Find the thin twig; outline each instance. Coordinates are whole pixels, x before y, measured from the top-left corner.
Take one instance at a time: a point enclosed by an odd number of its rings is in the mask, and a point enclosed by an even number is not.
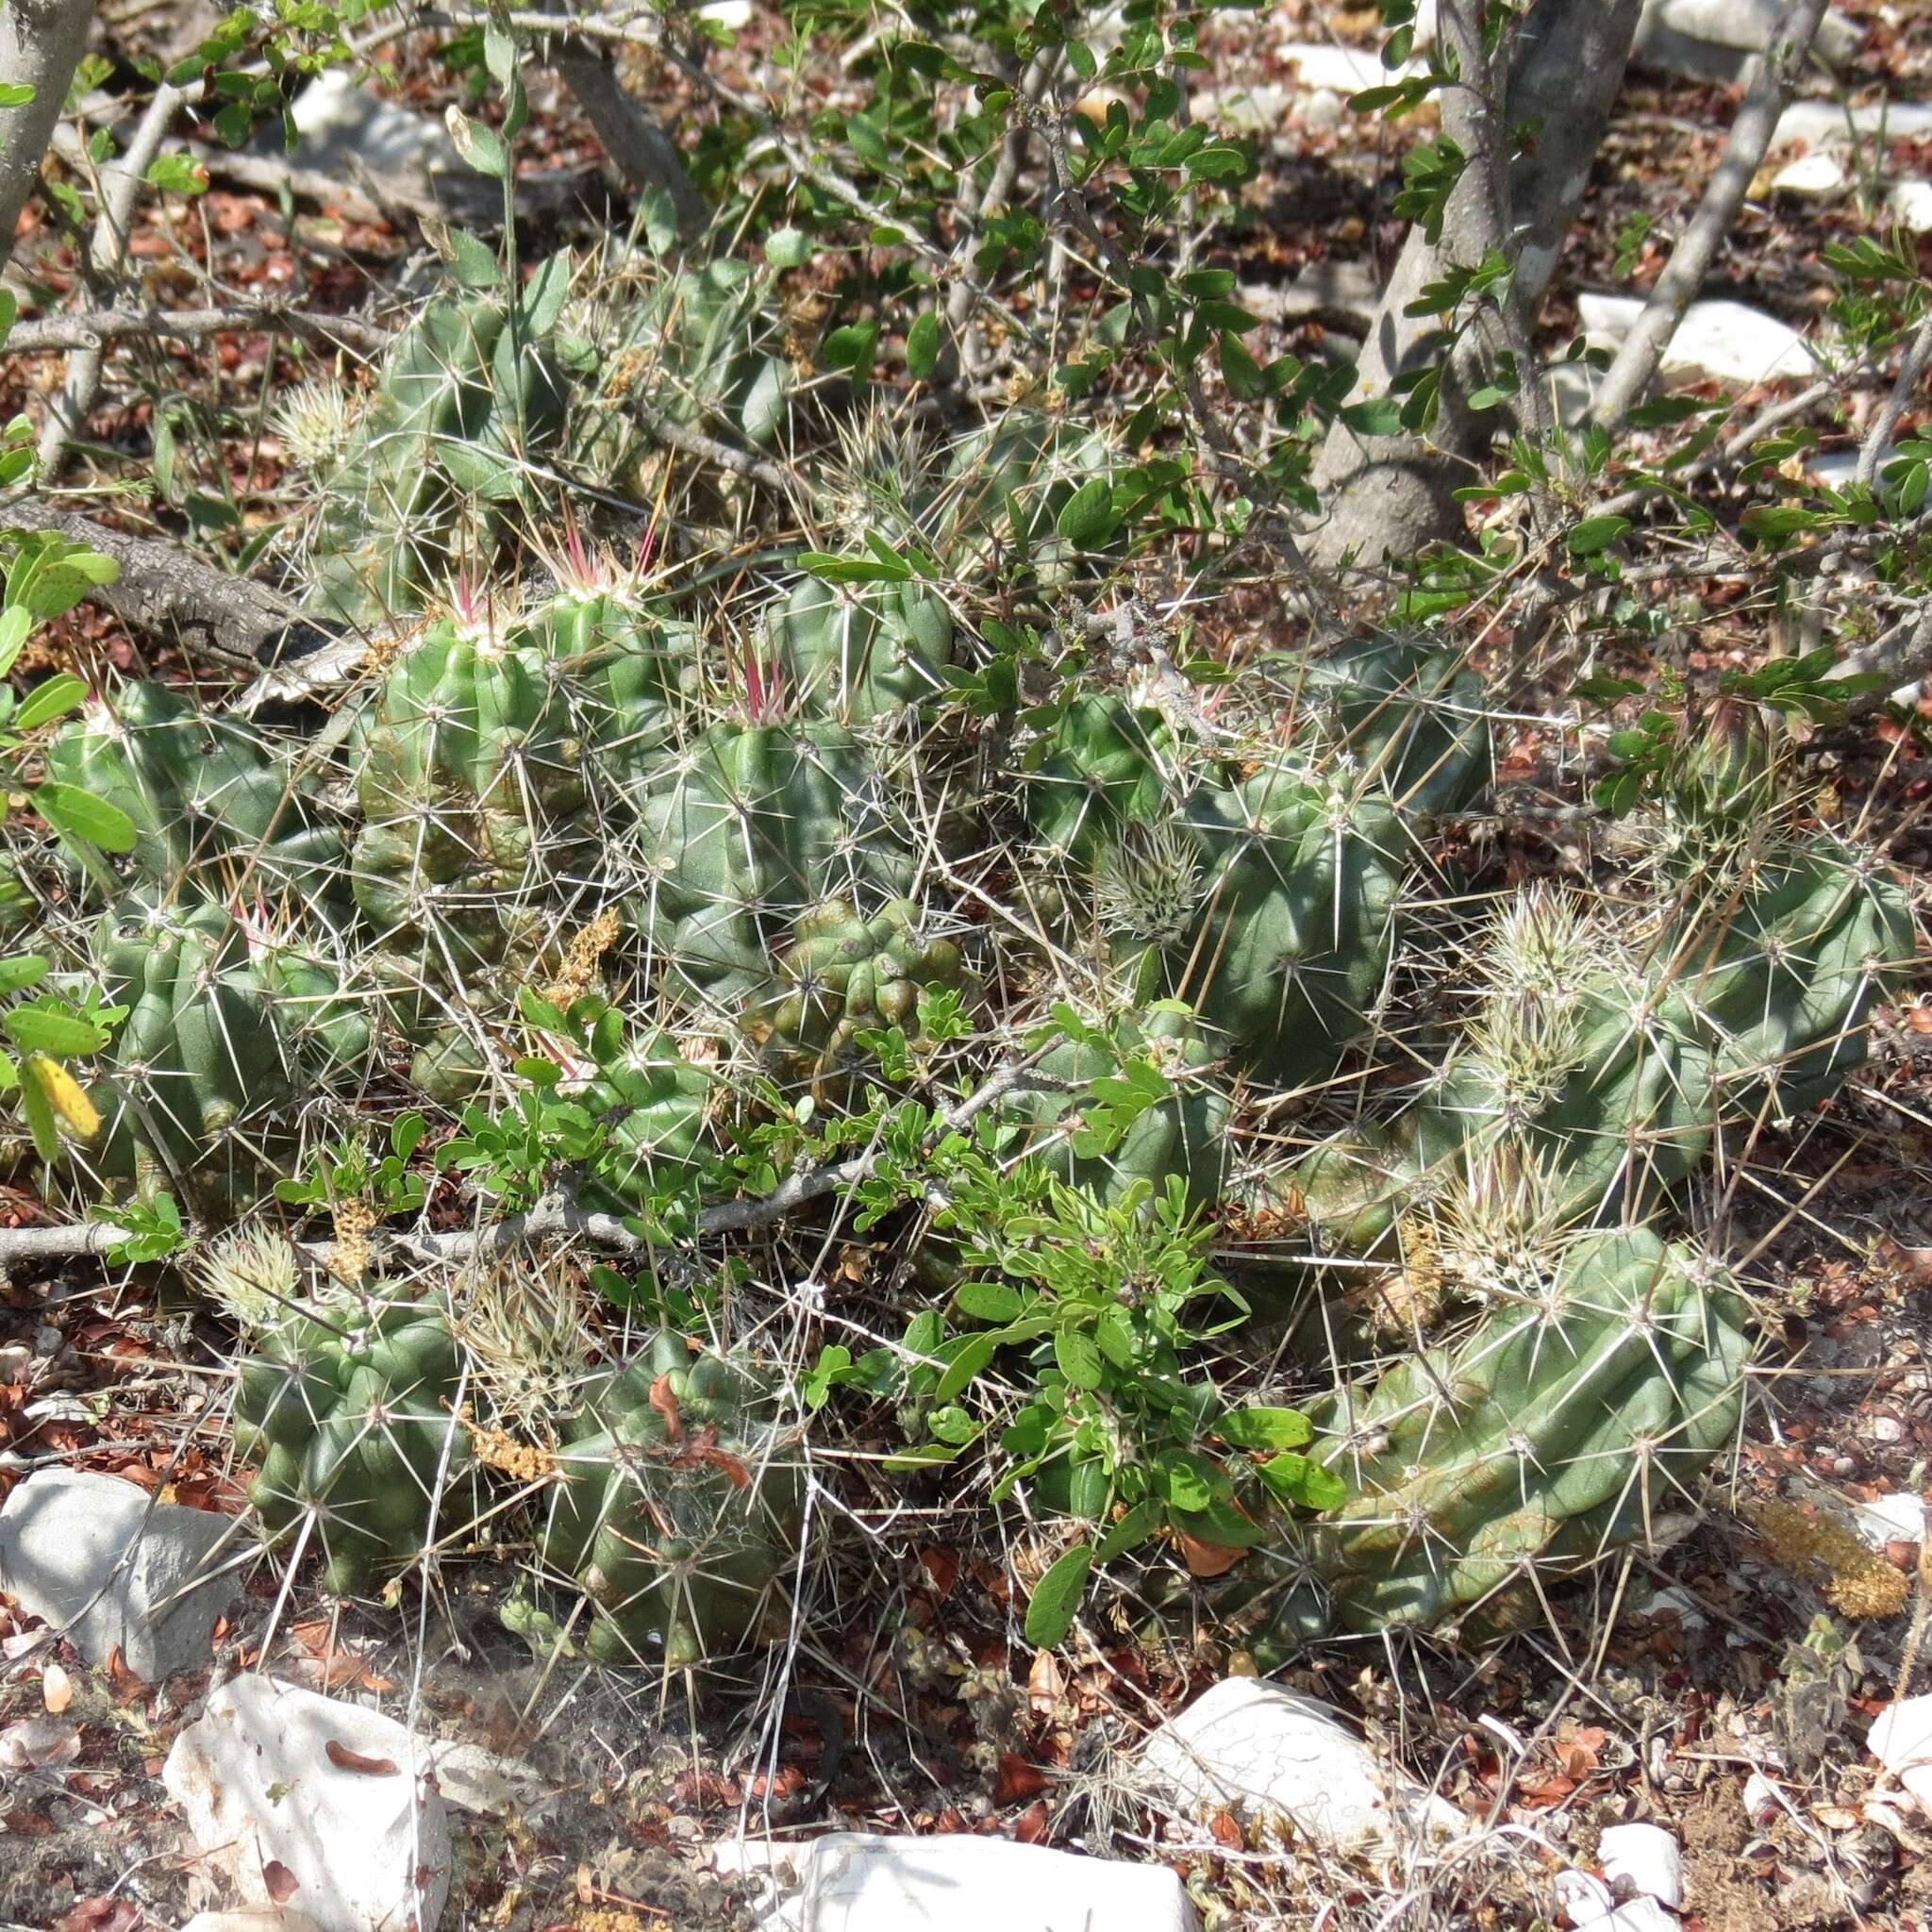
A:
[[[203,93],[203,84],[197,80],[183,88],[164,82],[157,91],[125,153],[102,173],[99,211],[90,245],[89,262],[92,276],[104,280],[119,277],[125,266],[136,205],[149,171],[177,112]],[[52,482],[72,439],[78,434],[98,395],[103,361],[99,343],[73,355],[60,395],[51,404],[38,449],[39,475],[43,481]]]
[[[1876,475],[1878,466],[1899,422],[1932,360],[1932,311],[1923,318],[1903,360],[1898,376],[1861,447],[1855,474],[1857,484],[1869,490]]]

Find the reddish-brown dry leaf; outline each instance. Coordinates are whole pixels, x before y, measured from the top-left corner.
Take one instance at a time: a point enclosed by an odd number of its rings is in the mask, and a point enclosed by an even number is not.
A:
[[[648,1396],[649,1404],[664,1421],[668,1441],[675,1442],[682,1441],[683,1430],[678,1404],[670,1385],[670,1377],[668,1373],[658,1376],[653,1383]]]
[[[53,1924],[53,1932],[130,1932],[142,1923],[142,1911],[130,1899],[96,1896],[79,1902]]]
[[[358,1753],[332,1739],[325,1741],[325,1755],[329,1762],[338,1768],[363,1775],[385,1777],[398,1775],[398,1767],[392,1760],[368,1757]]]
[[[1052,1651],[1042,1649],[1036,1652],[1028,1674],[1029,1706],[1037,1715],[1052,1715],[1065,1692],[1065,1677]]]
[[[1243,1559],[1247,1553],[1245,1549],[1217,1544],[1198,1538],[1181,1529],[1176,1534],[1190,1574],[1200,1578],[1213,1578],[1225,1574]]]
[[[957,1582],[959,1567],[959,1559],[956,1552],[934,1546],[922,1550],[919,1560],[937,1596],[942,1600],[949,1596]]]
[[[262,1868],[263,1882],[272,1901],[277,1905],[286,1904],[300,1888],[299,1882],[291,1869],[278,1860],[270,1860]]]
[[[996,1805],[1004,1806],[1029,1800],[1039,1795],[1048,1785],[1046,1774],[1038,1766],[1013,1753],[1001,1753],[998,1759],[993,1797]]]
[[[1037,1800],[1013,1822],[1012,1836],[1015,1841],[1024,1844],[1038,1844],[1046,1839],[1049,1829],[1047,1806],[1043,1800]]]
[[[1208,1822],[1210,1834],[1217,1843],[1227,1849],[1239,1851],[1244,1847],[1245,1840],[1241,1826],[1229,1810],[1223,1808],[1215,1812]]]
[[[127,1667],[118,1643],[110,1651],[106,1667],[115,1702],[124,1708],[145,1695],[148,1686]]]

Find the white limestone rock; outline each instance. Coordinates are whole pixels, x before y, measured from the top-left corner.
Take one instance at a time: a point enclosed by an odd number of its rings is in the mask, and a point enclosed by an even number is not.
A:
[[[1932,232],[1932,180],[1911,179],[1895,183],[1887,200],[1893,216],[1914,234]]]
[[[1681,1907],[1683,1897],[1682,1854],[1676,1839],[1667,1830],[1646,1822],[1607,1826],[1601,1834],[1596,1861],[1614,1889],[1621,1881],[1641,1896],[1656,1899],[1674,1909]]]
[[[1755,58],[1763,52],[1777,29],[1784,11],[1781,0],[1647,0],[1640,19],[1633,53],[1639,61],[1657,70],[1728,86],[1743,80]],[[1856,55],[1865,37],[1865,28],[1834,8],[1825,15],[1813,43],[1813,51],[1831,68],[1840,67]]]
[[[1825,199],[1840,193],[1850,183],[1843,162],[1827,148],[1803,156],[1784,165],[1773,177],[1772,185],[1774,192],[1806,199]]]
[[[216,1689],[199,1719],[178,1735],[163,1769],[163,1786],[184,1810],[194,1841],[247,1905],[291,1905],[326,1932],[399,1932],[414,1919],[420,1932],[434,1932],[450,1890],[453,1857],[445,1804],[430,1776],[425,1743],[397,1723],[376,1712],[258,1675],[244,1675]]]
[[[360,84],[346,68],[335,68],[312,80],[293,100],[290,111],[297,132],[297,144],[289,158],[293,164],[353,182],[365,173],[378,182],[408,192],[468,201],[480,200],[482,191],[496,192],[495,185],[465,168],[441,120],[383,99]]]
[[[173,1674],[208,1665],[212,1631],[223,1610],[241,1592],[236,1572],[222,1575],[218,1549],[235,1529],[235,1518],[155,1501],[146,1491],[119,1477],[51,1466],[36,1472],[12,1491],[0,1512],[0,1589],[51,1626],[64,1629],[89,1663],[103,1667],[117,1647],[127,1669],[143,1682],[158,1683]]]
[[[1135,1764],[1135,1785],[1155,1807],[1190,1814],[1224,1808],[1282,1819],[1300,1836],[1323,1848],[1384,1854],[1407,1842],[1453,1840],[1470,1828],[1461,1811],[1379,1759],[1365,1742],[1318,1702],[1262,1679],[1231,1676],[1148,1736]]]
[[[181,1932],[322,1932],[315,1921],[307,1914],[296,1910],[270,1907],[230,1911],[207,1911],[198,1914],[181,1928]]]
[[[1750,387],[1765,381],[1807,379],[1816,367],[1800,333],[1776,318],[1732,300],[1692,302],[1663,356],[1660,371],[1664,378],[1712,379]],[[1625,339],[1644,305],[1641,297],[1585,292],[1576,298],[1586,338],[1594,345],[1614,349]]]
[[[721,1871],[766,1874],[776,1895],[760,1921],[761,1932],[1198,1932],[1198,1918],[1176,1874],[1161,1865],[1131,1863],[964,1834],[934,1837],[881,1836],[840,1831],[797,1845],[755,1841],[712,1846],[713,1864]]]
[[[1932,102],[1880,102],[1846,108],[1835,101],[1807,100],[1791,103],[1782,112],[1774,137],[1775,149],[1802,142],[1809,149],[1851,147],[1855,142],[1878,139],[1887,142],[1923,140],[1932,134]]]
[[[1422,71],[1420,64],[1409,60],[1391,70],[1383,66],[1378,49],[1348,47],[1321,42],[1290,42],[1275,48],[1278,58],[1296,67],[1301,91],[1307,92],[1326,88],[1345,97],[1374,88],[1390,85]]]
[[[1924,1809],[1932,1812],[1932,1695],[1922,1695],[1894,1701],[1875,1720],[1869,1732],[1868,1746],[1874,1757]]]

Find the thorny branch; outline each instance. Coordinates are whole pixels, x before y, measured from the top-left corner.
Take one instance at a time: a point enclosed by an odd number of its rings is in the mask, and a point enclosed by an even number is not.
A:
[[[454,1262],[484,1259],[542,1238],[564,1235],[622,1255],[642,1255],[653,1245],[618,1216],[589,1209],[561,1192],[546,1195],[528,1210],[474,1229],[446,1233],[413,1232],[394,1237],[398,1244],[428,1260]],[[841,1162],[791,1175],[766,1195],[719,1203],[702,1211],[694,1230],[699,1238],[770,1228],[809,1204],[856,1186],[872,1174],[881,1157],[876,1150]],[[110,1224],[93,1223],[44,1227],[0,1229],[0,1270],[15,1262],[100,1254],[129,1238],[125,1230]],[[992,1072],[971,1095],[940,1115],[932,1127],[936,1138],[957,1131],[1028,1078],[1046,1046]]]

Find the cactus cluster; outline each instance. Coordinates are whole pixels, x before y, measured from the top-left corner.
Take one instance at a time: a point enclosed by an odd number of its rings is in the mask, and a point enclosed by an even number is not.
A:
[[[920,906],[908,899],[889,900],[873,918],[861,918],[847,900],[835,898],[820,903],[796,923],[791,942],[777,958],[771,990],[749,1000],[744,1026],[763,1048],[767,1063],[782,1085],[822,1094],[867,1058],[859,1036],[867,1031],[900,1026],[916,1046],[919,998],[928,989],[946,989],[970,998],[971,982],[956,942],[922,933]]]
[[[561,436],[568,408],[563,379],[541,341],[532,341],[527,321],[492,296],[433,300],[389,355],[374,394],[324,483],[315,540],[311,607],[325,616],[360,626],[376,626],[421,608],[432,591],[456,571],[489,571],[511,509],[534,499],[524,471]]]
[[[1559,1578],[1648,1535],[1657,1515],[1691,1496],[1691,1482],[1736,1440],[1750,1349],[1741,1300],[1714,1268],[1645,1228],[1586,1235],[1552,1264],[1490,1297],[1460,1337],[1340,1389],[1314,1407],[1324,1460],[1348,1484],[1347,1502],[1274,1544],[1217,1593],[1217,1607],[1266,1671],[1323,1631],[1453,1625],[1470,1638],[1513,1627],[1535,1614]]]
[[[277,1552],[322,1552],[320,1585],[330,1595],[367,1595],[434,1551],[465,1547],[482,1513],[534,1512],[539,1557],[552,1580],[582,1591],[592,1612],[587,1649],[597,1658],[678,1669],[709,1666],[770,1629],[804,1532],[804,1470],[772,1382],[759,1372],[670,1332],[659,1332],[616,1369],[591,1365],[591,1336],[574,1306],[548,1305],[544,1284],[525,1280],[508,1297],[475,1274],[461,1284],[452,1309],[406,1298],[388,1286],[307,1297],[295,1251],[277,1236],[238,1231],[221,1238],[202,1268],[201,1282],[243,1334],[233,1408],[236,1454],[256,1470],[248,1491],[265,1544]]]
[[[322,1586],[334,1594],[364,1593],[382,1573],[419,1557],[442,1526],[468,1522],[469,1439],[453,1410],[463,1391],[459,1351],[441,1312],[402,1302],[367,1302],[343,1296],[310,1313],[291,1312],[270,1321],[239,1368],[235,1406],[235,1448],[242,1459],[259,1466],[248,1491],[271,1546],[291,1547],[299,1536],[325,1554]]]
[[[787,1569],[795,1562],[803,1525],[805,1474],[769,1387],[755,1372],[666,1334],[637,1360],[593,1386],[582,1414],[566,1426],[558,1452],[560,1479],[551,1492],[539,1552],[546,1568],[577,1583],[594,1608],[588,1650],[607,1661],[688,1666],[735,1647],[770,1626],[782,1635]]]
[[[1385,1237],[1402,1208],[1497,1154],[1541,1165],[1555,1177],[1558,1221],[1617,1220],[1650,1209],[1660,1194],[1715,1158],[1737,1158],[1770,1122],[1824,1100],[1863,1059],[1870,1013],[1914,954],[1912,919],[1901,887],[1856,856],[1821,841],[1803,847],[1777,841],[1720,886],[1699,880],[1647,930],[1585,903],[1531,889],[1503,908],[1476,951],[1489,982],[1424,1091],[1391,1131],[1345,1133],[1305,1161],[1297,1180],[1311,1216],[1345,1246],[1364,1250]]]
[[[435,303],[398,343],[323,486],[310,608],[386,634],[321,745],[218,716],[153,682],[125,683],[53,740],[47,774],[116,805],[137,833],[122,859],[72,841],[66,896],[89,932],[74,964],[129,1008],[93,1093],[104,1124],[79,1158],[118,1190],[172,1191],[214,1221],[288,1174],[298,1109],[396,1091],[461,1118],[463,1174],[489,1159],[490,1104],[517,1088],[569,1109],[570,1158],[540,1145],[511,1180],[677,1240],[664,1195],[709,1201],[818,1132],[827,1168],[886,1142],[908,1174],[1002,1062],[1026,1062],[970,1129],[994,1182],[1025,1160],[1108,1204],[1180,1198],[1228,1234],[1264,1208],[1318,1275],[1344,1250],[1359,1279],[1442,1228],[1462,1244],[1395,1362],[1360,1379],[1304,1358],[1298,1387],[1329,1382],[1311,1454],[1349,1492],[1328,1516],[1272,1527],[1210,1600],[1272,1661],[1315,1628],[1505,1624],[1553,1577],[1632,1539],[1732,1438],[1747,1345],[1740,1301],[1721,1273],[1650,1230],[1685,1181],[1841,1085],[1915,939],[1901,888],[1829,835],[1742,825],[1726,790],[1762,795],[1761,767],[1713,753],[1681,806],[1685,824],[1724,826],[1722,861],[1678,836],[1623,907],[1535,887],[1479,915],[1449,848],[1492,769],[1481,685],[1457,654],[1404,632],[1299,653],[1217,690],[1060,620],[1113,541],[1114,452],[1079,416],[1018,408],[930,455],[922,433],[868,412],[795,465],[807,527],[881,540],[831,562],[756,530],[758,462],[705,499],[702,541],[654,531],[624,571],[570,533],[539,579],[512,587],[492,570],[546,452],[632,488],[663,425],[759,452],[841,406],[797,385],[770,283],[728,268],[641,262],[566,309],[548,268],[515,308],[483,294]],[[541,1560],[593,1605],[592,1655],[683,1667],[754,1638],[782,1611],[806,1506],[801,1452],[774,1379],[666,1333],[628,1359],[580,1360],[542,1498]],[[434,1507],[475,1481],[459,1317],[348,1294],[261,1324],[237,1393],[239,1439],[271,1535],[320,1537],[331,1589],[357,1590],[446,1530]],[[966,1430],[957,1355],[929,1334],[907,1355],[953,1377],[937,1410]],[[1071,1342],[1049,1374],[1099,1373]]]

